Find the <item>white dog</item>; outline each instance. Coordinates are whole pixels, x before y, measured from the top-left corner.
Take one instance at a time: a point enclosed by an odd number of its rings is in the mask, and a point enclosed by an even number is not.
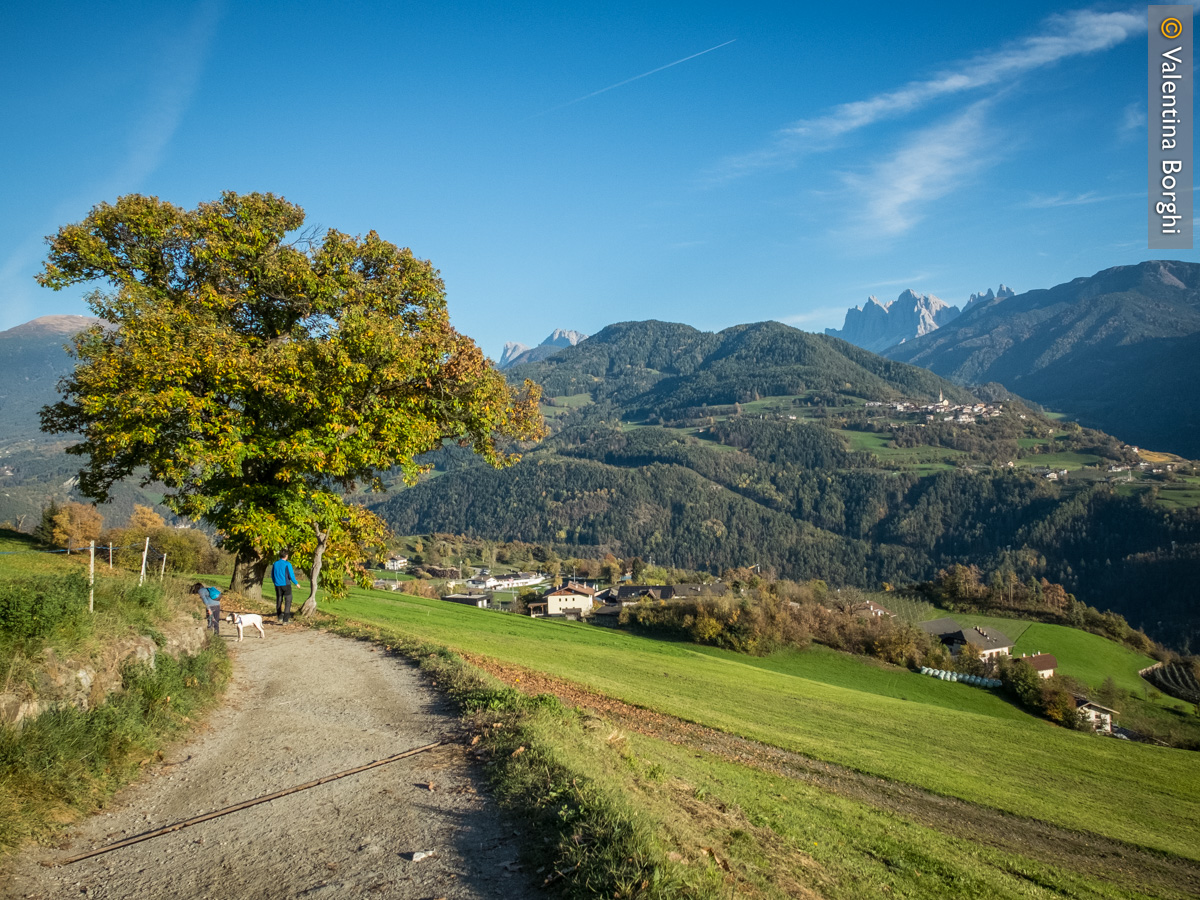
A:
[[[240,614],[230,613],[226,618],[227,621],[236,625],[238,634],[238,640],[243,641],[243,631],[244,627],[251,626],[257,630],[261,638],[265,638],[265,632],[262,625],[262,615],[245,613]]]

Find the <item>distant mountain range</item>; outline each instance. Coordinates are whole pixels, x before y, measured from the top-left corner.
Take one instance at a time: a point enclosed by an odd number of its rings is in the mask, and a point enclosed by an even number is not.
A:
[[[45,435],[40,430],[39,409],[55,398],[57,381],[74,370],[74,361],[63,348],[74,335],[100,320],[91,317],[70,315],[56,315],[38,318],[0,333],[0,424],[0,449],[22,442],[53,443],[62,439]]]
[[[566,347],[573,346],[587,339],[588,335],[573,330],[555,329],[539,346],[531,348],[521,343],[506,342],[496,368],[506,368],[510,366],[542,360]]]
[[[848,309],[842,330],[825,329],[827,335],[840,338],[865,349],[879,353],[895,345],[932,332],[956,319],[962,311],[958,306],[949,305],[934,295],[920,295],[909,289],[901,293],[896,300],[883,304],[873,294],[862,307]],[[977,304],[1015,296],[1010,289],[1001,284],[997,293],[990,289],[984,294],[972,294],[966,305],[967,310]]]
[[[62,452],[73,441],[69,436],[44,434],[40,429],[39,409],[58,400],[57,383],[74,369],[75,361],[64,349],[76,333],[100,321],[94,317],[52,314],[0,332],[0,523],[22,524],[27,531],[35,523],[43,506],[52,498],[60,502],[78,498],[73,492],[82,460]],[[171,519],[172,513],[159,505],[151,489],[143,489],[134,484],[119,485],[111,501],[100,509],[110,524],[124,523],[137,503],[157,508],[159,512]]]
[[[1188,509],[1165,515],[1161,507],[1116,491],[1107,481],[1130,462],[1118,439],[1072,427],[1062,429],[1007,397],[1000,411],[962,385],[998,379],[1039,400],[1026,372],[1054,371],[1082,393],[1091,375],[1113,376],[1102,361],[1141,355],[1119,368],[1127,386],[1128,413],[1113,431],[1123,438],[1146,410],[1173,409],[1180,422],[1191,416],[1200,323],[1200,265],[1154,263],[1111,270],[1046,291],[977,298],[954,322],[899,346],[938,366],[947,359],[958,383],[830,336],[809,334],[777,323],[744,324],[714,334],[679,324],[651,321],[613,324],[585,341],[569,333],[551,336],[547,358],[509,366],[506,375],[541,382],[556,432],[511,470],[491,471],[458,447],[444,451],[441,476],[381,499],[375,507],[401,533],[452,531],[551,544],[562,554],[654,555],[661,562],[708,570],[759,563],[787,575],[866,585],[925,578],[953,562],[974,562],[1063,583],[1089,603],[1115,609],[1164,640],[1200,632],[1188,575],[1200,559],[1200,516]],[[74,363],[62,349],[70,334],[92,320],[51,316],[0,334],[0,521],[35,516],[47,499],[69,497],[80,461],[62,454],[64,442],[39,434],[36,411],[56,397],[55,383]],[[1085,478],[1074,472],[1065,484],[1040,478],[1027,454],[1040,445],[1057,453],[1081,452],[1104,463]],[[128,485],[105,515],[122,522],[134,503],[151,503],[149,492]],[[1027,364],[1001,370],[1010,350]],[[1077,358],[1084,370],[1073,382],[1068,376]]]
[[[1133,444],[1200,458],[1200,404],[1194,400],[1200,380],[1200,264],[1166,260],[1112,268],[1049,289],[977,302],[945,326],[883,351],[890,358],[922,366],[963,385],[998,382],[1014,392],[1052,409],[1069,413],[1084,424],[1116,434]]]

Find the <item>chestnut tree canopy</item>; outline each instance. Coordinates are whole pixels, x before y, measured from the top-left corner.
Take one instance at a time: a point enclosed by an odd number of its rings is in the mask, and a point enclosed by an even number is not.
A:
[[[370,232],[360,238],[337,232],[303,233],[304,210],[274,194],[229,194],[189,211],[152,197],[131,194],[95,207],[82,222],[65,226],[52,236],[40,284],[55,289],[85,282],[103,285],[88,298],[101,323],[74,338],[76,370],[60,384],[61,401],[42,409],[43,430],[82,436],[68,451],[87,458],[78,482],[84,495],[102,502],[115,483],[134,476],[166,486],[164,502],[178,514],[212,524],[239,559],[232,588],[257,588],[273,553],[287,546],[314,575],[314,588],[324,562],[324,585],[336,594],[367,544],[378,543],[386,532],[379,518],[345,498],[359,487],[382,489],[381,475],[397,469],[409,483],[423,470],[416,458],[452,439],[499,468],[517,461],[511,442],[539,439],[544,432],[536,384],[513,390],[472,341],[451,328],[442,280],[432,264]]]

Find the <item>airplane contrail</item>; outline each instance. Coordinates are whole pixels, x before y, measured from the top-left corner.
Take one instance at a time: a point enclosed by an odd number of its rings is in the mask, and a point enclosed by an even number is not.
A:
[[[737,39],[732,39],[723,43],[680,59],[646,72],[592,92],[530,116],[526,119],[533,118],[559,110],[657,73],[734,43]]]

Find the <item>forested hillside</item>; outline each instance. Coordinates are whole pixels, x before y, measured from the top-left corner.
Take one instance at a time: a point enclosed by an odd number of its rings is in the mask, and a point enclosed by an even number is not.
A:
[[[437,476],[387,498],[376,507],[399,533],[446,531],[548,544],[573,555],[613,553],[715,572],[731,566],[760,565],[791,577],[867,586],[927,579],[954,562],[973,562],[986,570],[1062,582],[1089,604],[1115,610],[1167,643],[1178,645],[1200,626],[1178,567],[1200,555],[1200,516],[1191,508],[1168,509],[1158,498],[1191,485],[1188,467],[1153,476],[1122,443],[1103,433],[1058,424],[1016,403],[986,404],[926,371],[881,359],[843,342],[768,323],[708,334],[684,326],[652,322],[617,325],[545,362],[513,369],[512,377],[542,381],[556,432],[513,469],[499,472],[467,464],[454,452],[439,456]]]

